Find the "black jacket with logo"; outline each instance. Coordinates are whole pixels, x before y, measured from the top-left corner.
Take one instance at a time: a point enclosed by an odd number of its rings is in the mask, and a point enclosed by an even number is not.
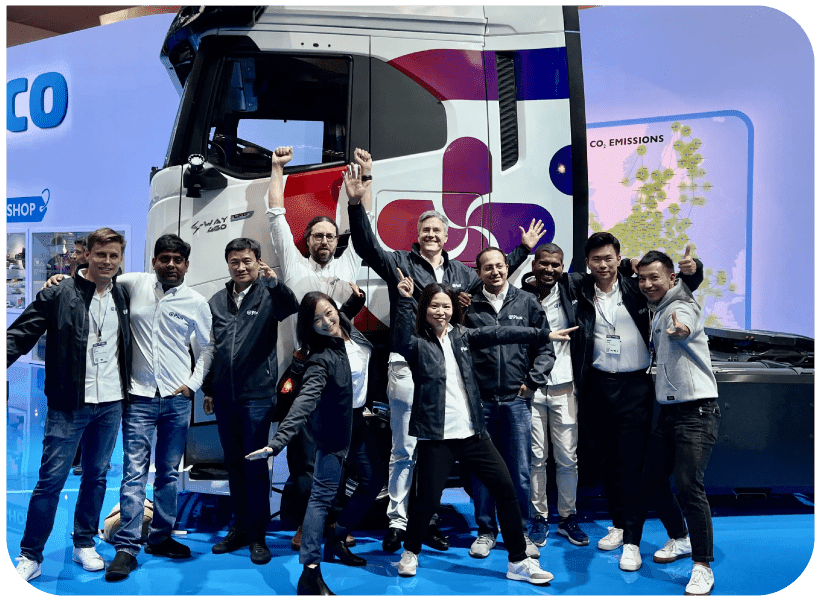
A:
[[[353,411],[353,394],[351,369],[343,338],[328,337],[322,348],[312,350],[307,362],[299,393],[287,415],[280,424],[274,437],[268,445],[277,454],[282,450],[307,422],[317,447],[325,453],[346,456],[351,442]],[[341,325],[353,341],[369,348],[373,348],[362,334],[353,327],[346,316],[340,312]]]
[[[514,400],[522,383],[532,390],[545,386],[555,360],[552,341],[541,345],[515,344],[504,344],[481,348],[472,348],[473,363],[481,397],[484,402],[502,402]],[[498,315],[481,290],[473,294],[472,301],[465,314],[465,325],[472,329],[487,326],[509,326],[532,327],[549,330],[549,324],[545,313],[535,296],[510,285]]]
[[[414,299],[400,296],[398,302],[394,346],[407,360],[413,376],[414,392],[409,428],[409,435],[438,441],[444,439],[445,419],[445,397],[447,378],[443,347],[438,339],[434,340],[417,334],[414,330],[416,308]],[[475,433],[483,437],[487,436],[471,349],[485,348],[501,344],[544,344],[549,342],[549,330],[524,327],[485,327],[470,329],[460,325],[450,331],[447,339],[451,345],[464,383],[470,417]]]
[[[59,285],[41,290],[32,302],[7,330],[7,366],[32,349],[43,333],[47,333],[44,391],[49,408],[61,411],[73,411],[81,408],[84,404],[89,324],[88,310],[96,288],[95,284],[76,273],[73,278],[68,278]],[[123,392],[126,397],[129,388],[132,359],[129,306],[130,298],[127,290],[117,283],[115,275],[111,292],[118,321],[118,357],[120,380]]]
[[[213,332],[215,343],[213,362],[202,386],[203,394],[214,397],[215,402],[241,402],[254,399],[275,397],[277,378],[277,364],[276,347],[279,322],[297,311],[299,306],[292,291],[278,279],[258,277],[250,286],[238,309],[233,299],[233,280],[227,282],[225,288],[213,295],[209,302],[213,320]]]
[[[421,254],[418,242],[413,244],[411,251],[398,250],[389,252],[384,250],[376,238],[361,204],[348,206],[351,231],[351,240],[357,255],[386,282],[390,303],[390,320],[391,340],[395,339],[394,330],[397,314],[397,303],[400,296],[397,287],[399,280],[397,268],[401,269],[403,274],[412,278],[414,282],[413,298],[417,303],[422,290],[428,285],[437,282],[432,265]],[[443,252],[443,283],[448,284],[458,291],[472,293],[479,289],[482,284],[475,270],[456,260],[449,260],[447,252]],[[525,245],[521,244],[507,255],[506,260],[511,273],[525,261],[530,251]],[[391,351],[398,351],[393,345]]]

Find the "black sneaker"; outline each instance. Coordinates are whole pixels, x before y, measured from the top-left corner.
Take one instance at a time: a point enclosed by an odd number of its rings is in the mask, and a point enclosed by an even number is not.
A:
[[[449,542],[448,537],[443,534],[437,524],[429,524],[427,535],[423,542],[428,546],[436,550],[443,551],[447,551],[449,548]]]
[[[579,526],[576,522],[574,516],[572,515],[560,520],[557,529],[557,534],[564,536],[573,544],[579,546],[586,546],[589,542],[589,538]]]
[[[189,558],[191,554],[190,548],[182,544],[170,537],[158,543],[145,545],[145,552],[149,554],[167,557],[173,559],[182,559]]]
[[[220,554],[232,552],[247,546],[249,546],[250,542],[246,532],[231,528],[226,537],[214,545],[212,547],[212,553],[216,554]]]
[[[271,553],[264,539],[251,542],[249,546],[252,563],[260,565],[267,564],[271,559]]]
[[[138,567],[137,558],[125,551],[117,551],[113,560],[106,569],[105,580],[111,582],[120,581],[126,579],[132,571]]]

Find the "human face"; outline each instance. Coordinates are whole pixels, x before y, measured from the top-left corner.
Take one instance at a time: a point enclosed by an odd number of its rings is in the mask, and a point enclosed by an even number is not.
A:
[[[83,258],[85,253],[83,246],[79,244],[75,244],[75,248],[73,252],[69,256],[70,263],[72,267],[76,266]]]
[[[640,290],[650,302],[658,303],[673,286],[676,278],[675,273],[669,273],[660,261],[656,261],[648,265],[638,267],[638,281]]]
[[[315,332],[323,336],[342,337],[342,333],[339,315],[337,311],[329,301],[322,299],[317,302],[314,315],[313,328]]]
[[[158,280],[162,285],[172,287],[180,285],[183,281],[189,266],[189,261],[184,258],[180,252],[162,251],[158,256],[152,259],[152,267],[156,272]]]
[[[123,250],[122,245],[116,242],[111,242],[106,244],[95,244],[93,248],[85,252],[85,260],[89,265],[86,275],[87,279],[96,283],[99,289],[106,286],[110,282],[117,271],[122,261]]]
[[[586,265],[591,271],[599,288],[608,292],[610,287],[616,279],[617,275],[617,270],[621,257],[616,251],[612,243],[598,248],[592,249],[586,259]]]
[[[434,295],[430,303],[427,308],[426,317],[427,323],[431,325],[438,336],[442,337],[453,314],[453,307],[451,299],[447,294],[441,292]]]
[[[505,261],[504,255],[498,251],[488,251],[480,257],[479,277],[482,281],[486,289],[492,294],[498,294],[502,289],[506,283],[508,278],[508,267]]]
[[[448,238],[443,222],[438,217],[431,217],[426,219],[419,225],[418,234],[418,240],[422,255],[430,258],[441,254],[444,245]]]
[[[559,279],[563,273],[563,253],[555,252],[541,252],[538,257],[533,259],[531,268],[540,289],[544,289],[549,292]]]
[[[244,250],[231,251],[228,255],[227,260],[230,275],[235,284],[235,290],[239,292],[245,289],[253,283],[257,278],[259,273],[260,265],[254,253],[251,249],[242,249]]]
[[[310,255],[318,264],[323,265],[327,264],[333,257],[338,243],[337,231],[334,225],[328,222],[322,221],[312,226],[311,232],[307,238],[307,245]]]

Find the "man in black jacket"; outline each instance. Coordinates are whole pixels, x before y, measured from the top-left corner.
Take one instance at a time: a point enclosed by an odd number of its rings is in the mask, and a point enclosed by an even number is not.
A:
[[[261,248],[258,242],[247,238],[237,238],[227,245],[225,255],[231,277],[224,290],[216,293],[209,301],[213,319],[214,356],[210,371],[203,384],[205,413],[216,413],[216,420],[228,475],[232,506],[233,522],[227,536],[211,548],[214,554],[228,553],[249,545],[253,564],[266,564],[272,556],[265,542],[265,531],[270,518],[270,484],[266,462],[245,462],[246,455],[266,445],[276,401],[277,365],[276,350],[278,323],[299,309],[292,291],[276,279],[273,270],[260,261]]]
[[[467,304],[471,294],[480,288],[481,282],[475,271],[457,260],[451,260],[443,249],[448,237],[448,220],[443,214],[433,210],[422,213],[417,220],[418,242],[413,244],[411,250],[385,251],[374,234],[362,204],[362,199],[371,193],[371,175],[364,176],[351,165],[343,178],[349,201],[348,212],[354,249],[364,262],[385,281],[390,302],[390,318],[391,340],[394,340],[399,294],[397,289],[399,269],[414,281],[413,299],[417,301],[423,288],[432,283],[446,283],[460,292],[460,303]],[[413,392],[413,380],[406,361],[400,354],[392,351],[389,358],[387,394],[390,408],[392,445],[389,467],[388,488],[390,500],[388,507],[389,530],[383,542],[383,551],[392,552],[400,548],[407,524],[408,505],[416,457],[416,438],[408,434]],[[512,271],[523,263],[544,232],[542,222],[533,221],[527,232],[520,227],[523,242],[508,255],[507,262]],[[439,550],[448,550],[448,542],[433,521],[425,543]]]
[[[637,536],[640,513],[641,476],[649,436],[655,392],[649,370],[651,360],[648,346],[649,322],[647,300],[641,292],[635,278],[622,276],[618,269],[621,260],[619,239],[607,232],[599,232],[590,237],[585,246],[586,263],[591,275],[571,274],[572,294],[577,301],[576,318],[580,328],[576,333],[573,348],[574,379],[581,390],[580,415],[582,423],[590,433],[591,441],[602,467],[604,491],[613,524],[607,535],[597,543],[600,550],[612,550],[624,545],[620,566],[624,571],[635,571],[641,567]],[[682,280],[694,291],[704,278],[701,263],[691,258],[689,245],[679,265]]]
[[[504,460],[513,481],[523,520],[522,527],[526,532],[530,507],[531,401],[535,390],[545,386],[554,362],[553,344],[548,341],[542,345],[510,344],[471,349],[487,430],[495,446]],[[465,325],[472,328],[487,326],[518,326],[550,329],[545,314],[533,294],[525,293],[508,283],[508,269],[503,251],[495,247],[486,247],[476,258],[477,271],[483,284],[482,289],[472,295],[472,301],[465,314]],[[470,556],[477,558],[487,557],[491,548],[495,547],[498,531],[495,502],[487,489],[473,474],[470,480],[479,535],[470,548]],[[528,557],[537,557],[541,554],[525,533]]]
[[[131,346],[128,293],[115,280],[123,255],[126,240],[110,228],[102,228],[89,235],[85,257],[88,266],[78,269],[73,278],[61,285],[42,290],[7,331],[7,367],[29,351],[43,334],[47,332],[44,390],[48,405],[39,479],[30,500],[17,571],[26,581],[39,576],[44,547],[53,527],[60,494],[81,438],[83,443],[82,463],[83,471],[74,517],[73,560],[89,571],[102,570],[106,566],[94,546],[106,484],[105,477],[118,434],[123,402],[129,386],[131,363]]]

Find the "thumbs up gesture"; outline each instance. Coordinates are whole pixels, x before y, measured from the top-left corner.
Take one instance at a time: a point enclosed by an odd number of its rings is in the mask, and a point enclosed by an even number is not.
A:
[[[671,340],[685,340],[690,336],[690,331],[688,327],[677,320],[676,311],[672,311],[672,322],[673,328],[665,330]]]
[[[696,262],[691,256],[691,245],[687,244],[685,248],[685,253],[682,259],[678,263],[679,270],[682,275],[692,275],[696,272],[697,268]]]

